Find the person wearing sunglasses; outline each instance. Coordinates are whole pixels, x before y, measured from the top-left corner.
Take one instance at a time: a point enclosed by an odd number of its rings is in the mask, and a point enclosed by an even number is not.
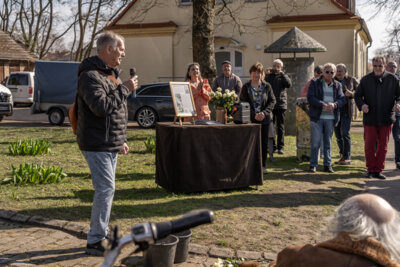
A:
[[[396,112],[395,116],[396,120],[394,124],[393,123],[392,133],[394,141],[395,147],[395,158],[396,168],[400,170],[400,112]],[[400,75],[396,73],[397,69],[397,63],[393,60],[392,60],[387,63],[386,67],[386,71],[392,73],[398,78],[400,79]]]
[[[326,63],[323,67],[323,73],[320,78],[311,81],[307,95],[307,99],[309,103],[309,111],[311,135],[311,145],[310,168],[310,172],[316,172],[318,164],[318,154],[321,144],[321,138],[323,141],[323,153],[324,157],[323,162],[325,172],[333,173],[334,171],[331,165],[331,141],[334,128],[338,123],[340,119],[339,109],[346,104],[346,98],[342,90],[342,86],[340,82],[333,80],[336,72],[336,66],[332,63]]]
[[[372,59],[373,67],[373,71],[362,78],[359,85],[356,90],[355,97],[356,104],[359,110],[363,112],[364,140],[364,144],[367,172],[366,177],[371,178],[386,179],[382,172],[384,170],[389,138],[395,118],[395,112],[400,112],[400,82],[393,74],[385,70],[385,58],[381,56],[377,56]]]

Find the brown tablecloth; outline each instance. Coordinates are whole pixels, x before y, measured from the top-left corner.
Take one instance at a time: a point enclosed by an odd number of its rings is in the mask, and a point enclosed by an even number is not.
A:
[[[156,128],[156,183],[171,192],[190,192],[209,191],[247,187],[251,185],[262,185],[261,142],[261,127],[257,124],[250,124],[240,125],[236,124],[218,125],[192,125],[186,124],[181,126],[170,123],[157,123]]]

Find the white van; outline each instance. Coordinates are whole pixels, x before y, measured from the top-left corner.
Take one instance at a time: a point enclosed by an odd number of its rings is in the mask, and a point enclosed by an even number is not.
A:
[[[6,87],[0,84],[0,121],[2,121],[5,115],[6,116],[11,116],[13,113],[13,100],[12,95],[9,89]]]
[[[13,96],[14,103],[31,104],[33,103],[34,87],[34,72],[11,72],[7,80],[6,85],[10,90]]]

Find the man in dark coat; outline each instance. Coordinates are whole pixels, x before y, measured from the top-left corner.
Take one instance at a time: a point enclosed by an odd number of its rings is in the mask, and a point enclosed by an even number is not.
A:
[[[287,88],[291,87],[291,81],[289,77],[282,71],[283,67],[283,63],[280,59],[276,59],[273,63],[271,71],[272,73],[266,76],[265,81],[269,83],[272,87],[276,102],[273,112],[273,118],[274,124],[276,124],[277,139],[276,143],[274,140],[274,150],[277,150],[280,155],[284,153],[285,118],[285,113],[287,109]]]
[[[355,99],[358,109],[363,111],[364,139],[365,154],[367,171],[366,177],[371,178],[373,177],[381,179],[387,178],[381,173],[384,169],[389,138],[395,118],[394,111],[400,111],[400,84],[398,79],[391,73],[385,71],[385,58],[381,56],[373,57],[373,71],[362,78],[355,94]]]
[[[124,37],[112,32],[105,32],[97,39],[97,48],[98,56],[89,57],[80,64],[78,74],[79,75],[77,93],[78,115],[77,140],[79,147],[87,162],[90,169],[92,182],[95,191],[91,215],[90,228],[87,239],[86,254],[98,256],[103,256],[104,248],[100,242],[107,237],[107,231],[115,188],[115,172],[118,153],[127,154],[129,149],[126,143],[127,114],[127,96],[137,88],[137,76],[122,83],[118,77],[119,72],[117,68],[125,54]]]
[[[396,112],[395,116],[396,120],[394,124],[393,125],[392,131],[395,147],[395,158],[396,168],[400,170],[400,112]],[[386,70],[387,71],[394,74],[398,79],[400,79],[400,75],[396,73],[397,69],[397,63],[393,60],[392,60],[387,63]]]
[[[338,124],[334,130],[336,136],[339,152],[341,156],[339,160],[334,163],[336,164],[343,165],[347,165],[351,164],[351,143],[350,130],[353,113],[354,105],[354,94],[358,84],[357,80],[355,78],[348,75],[346,66],[342,63],[336,65],[337,70],[335,80],[341,83],[343,92],[347,99],[347,103],[340,109],[340,120]]]

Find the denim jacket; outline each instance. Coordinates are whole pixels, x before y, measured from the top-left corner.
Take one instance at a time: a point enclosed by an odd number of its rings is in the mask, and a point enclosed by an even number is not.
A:
[[[315,122],[319,120],[322,111],[324,94],[323,87],[323,75],[321,78],[317,79],[311,81],[307,95],[307,99],[310,106],[309,109],[309,114],[310,120]],[[334,110],[334,122],[336,127],[340,119],[340,114],[339,109],[347,103],[347,100],[342,90],[342,85],[338,82],[332,79],[333,85],[333,96],[334,102],[337,106]]]

